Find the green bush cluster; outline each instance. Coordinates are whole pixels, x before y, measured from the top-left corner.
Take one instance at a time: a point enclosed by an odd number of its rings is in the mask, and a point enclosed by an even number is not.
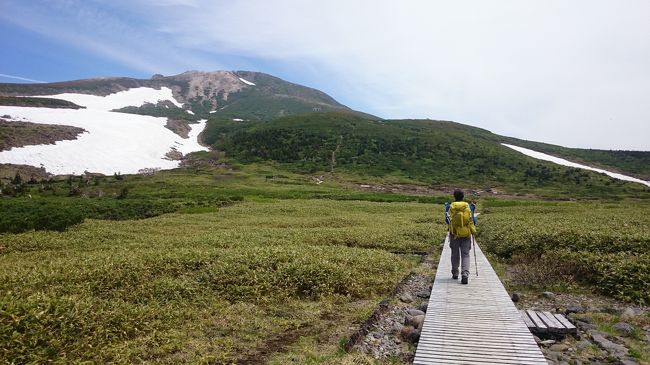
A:
[[[650,206],[644,203],[633,202],[609,203],[608,204],[586,203],[559,203],[540,205],[523,205],[486,208],[481,220],[480,238],[487,251],[506,259],[517,259],[521,257],[538,258],[546,262],[553,262],[558,266],[573,268],[573,275],[576,279],[591,284],[604,294],[628,301],[644,304],[650,303],[650,234]]]
[[[19,199],[21,200],[0,200],[0,209],[3,213],[0,217],[0,232],[6,232],[17,233],[32,230],[49,230],[62,231],[71,226],[80,223],[84,220],[85,215],[73,206],[62,206],[48,202],[36,202],[29,200]]]
[[[0,209],[3,213],[0,217],[0,232],[6,232],[17,233],[32,230],[49,230],[62,231],[69,227],[82,222],[86,218],[119,220],[147,218],[174,211],[176,207],[169,202],[140,199],[130,200],[122,199],[118,200],[109,198],[103,199],[85,199],[77,198],[43,199],[13,198],[0,200]]]
[[[253,247],[230,250],[201,271],[199,278],[200,283],[215,290],[219,295],[232,301],[254,301],[284,298],[300,297],[314,299],[335,295],[340,295],[361,298],[388,291],[394,283],[385,280],[386,277],[398,277],[405,267],[404,262],[395,260],[394,256],[386,252],[360,249],[342,249],[330,246],[300,246],[298,247]]]

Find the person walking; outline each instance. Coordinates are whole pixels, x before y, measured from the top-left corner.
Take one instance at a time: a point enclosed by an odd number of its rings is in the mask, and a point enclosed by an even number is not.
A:
[[[460,189],[454,191],[454,200],[448,208],[447,223],[448,223],[451,253],[452,278],[457,281],[459,272],[459,265],[460,263],[461,284],[468,284],[468,280],[470,269],[470,252],[472,243],[471,239],[472,235],[476,235],[476,229],[472,217],[472,213],[469,204],[463,200],[465,195]]]

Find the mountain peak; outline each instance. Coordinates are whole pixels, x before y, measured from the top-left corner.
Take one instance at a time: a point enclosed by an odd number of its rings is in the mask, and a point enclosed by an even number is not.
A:
[[[148,79],[140,79],[121,77],[108,77],[40,84],[0,84],[0,95],[15,96],[54,95],[64,93],[77,93],[104,96],[117,92],[140,87],[160,88],[167,87],[172,90],[174,98],[183,103],[183,108],[191,111],[198,117],[222,117],[228,119],[265,120],[283,116],[312,112],[341,111],[353,111],[322,91],[290,82],[271,75],[259,72],[242,70],[234,71],[223,70],[209,71],[189,70],[180,74],[167,76],[156,74]],[[161,114],[161,110],[138,111],[150,115]]]

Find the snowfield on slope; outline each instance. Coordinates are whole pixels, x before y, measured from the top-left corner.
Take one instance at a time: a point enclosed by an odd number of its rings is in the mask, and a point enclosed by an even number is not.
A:
[[[643,184],[650,187],[650,182],[618,173],[613,172],[580,164],[550,155],[525,148],[517,146],[502,143],[502,145],[508,147],[528,156],[538,159],[555,163],[560,165],[588,170],[602,173],[614,178],[621,180]]]
[[[63,94],[42,96],[66,100],[86,107],[86,109],[60,109],[25,107],[12,107],[0,106],[0,115],[10,115],[13,120],[23,120],[35,123],[68,125],[82,128],[89,132],[81,134],[76,140],[57,141],[54,145],[35,145],[22,147],[0,152],[0,163],[24,164],[38,167],[42,166],[49,172],[55,174],[80,174],[84,171],[107,174],[118,172],[124,174],[137,173],[140,169],[149,168],[171,169],[178,167],[179,161],[166,160],[165,156],[172,148],[184,154],[208,149],[198,143],[198,136],[203,130],[206,124],[205,119],[191,126],[189,138],[185,139],[164,127],[168,119],[163,118],[115,112],[110,111],[127,106],[140,106],[147,102],[155,104],[159,101],[168,100],[180,107],[183,106],[174,99],[171,89],[134,88],[102,97],[82,94]]]
[[[248,85],[252,86],[256,86],[256,84],[247,80],[244,79],[240,77],[239,80]]]

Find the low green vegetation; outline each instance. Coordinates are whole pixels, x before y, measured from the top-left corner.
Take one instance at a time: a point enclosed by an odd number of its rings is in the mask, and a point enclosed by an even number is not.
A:
[[[276,351],[288,351],[298,338],[311,343],[313,351],[326,360],[345,356],[339,352],[339,339],[349,334],[349,326],[364,320],[377,304],[418,261],[411,256],[393,254],[425,251],[442,236],[445,227],[432,221],[430,204],[292,199],[239,203],[207,212],[175,213],[138,221],[88,220],[64,232],[40,231],[1,235],[0,259],[0,357],[11,363],[76,362],[150,362],[155,363],[264,361],[264,357]]]
[[[346,188],[347,184],[333,181],[320,183],[309,177],[280,171],[270,166],[258,165],[248,165],[234,170],[230,168],[215,169],[189,168],[170,171],[160,171],[152,175],[76,176],[61,177],[42,180],[16,174],[12,179],[0,179],[0,194],[14,199],[0,199],[0,208],[7,213],[0,216],[0,232],[21,232],[33,229],[38,230],[46,229],[63,230],[88,218],[118,220],[147,218],[170,212],[195,212],[212,211],[222,206],[245,200],[258,201],[273,199],[310,199],[359,200],[379,202],[402,202],[443,203],[447,197],[409,195],[359,191]],[[211,153],[197,154],[206,158]]]
[[[0,232],[7,232],[18,233],[33,230],[51,230],[62,231],[69,227],[82,222],[85,218],[121,220],[146,218],[177,210],[171,203],[162,201],[158,202],[144,199],[130,199],[126,200],[114,199],[71,199],[19,199],[14,201],[0,200],[0,209],[3,213],[0,219]]]
[[[187,113],[187,111],[178,107],[169,101],[163,104],[159,103],[159,104],[146,103],[141,106],[129,106],[114,110],[114,111],[119,112],[143,115],[147,115],[157,117],[162,117],[191,122],[200,119],[194,115]]]
[[[591,203],[587,202],[519,204],[508,204],[487,201],[484,206],[481,222],[480,239],[487,251],[507,261],[517,282],[525,286],[549,287],[553,285],[565,285],[572,282],[586,283],[604,294],[621,300],[644,304],[650,304],[650,204],[632,201],[605,203]]]
[[[3,191],[0,242],[0,344],[0,357],[14,363],[70,362],[233,363],[373,363],[363,355],[341,353],[340,344],[418,263],[420,253],[438,248],[446,228],[442,223],[442,204],[449,196],[425,196],[357,190],[360,182],[380,184],[388,179],[342,171],[301,174],[279,162],[234,163],[215,151],[193,154],[190,165],[180,169],[125,176],[74,176],[40,180],[15,177],[2,180]],[[576,201],[500,200],[479,197],[479,238],[488,253],[500,259],[503,270],[518,278],[519,284],[546,288],[573,282],[625,301],[648,303],[649,204],[645,201]]]

